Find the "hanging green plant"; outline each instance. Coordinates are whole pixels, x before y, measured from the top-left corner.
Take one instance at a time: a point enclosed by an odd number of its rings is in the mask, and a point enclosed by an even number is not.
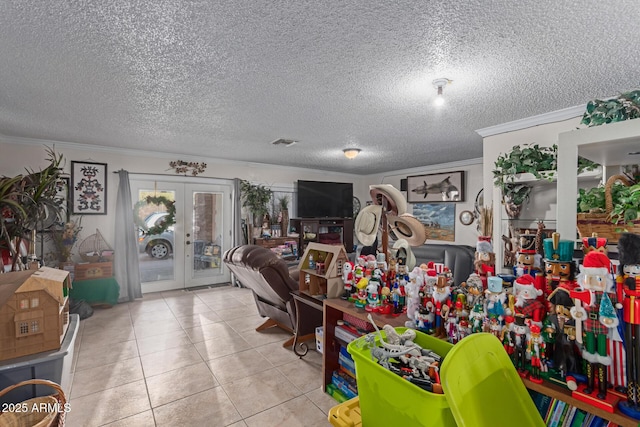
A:
[[[147,196],[146,198],[137,202],[134,208],[134,221],[138,227],[147,235],[157,235],[167,231],[169,227],[175,224],[175,216],[176,212],[175,201],[173,201],[164,196]],[[140,216],[140,211],[142,207],[150,204],[157,205],[162,205],[166,208],[167,215],[158,221],[156,223],[153,227],[148,228]]]
[[[628,92],[623,93],[613,98],[603,100],[597,99],[588,102],[581,123],[590,127],[604,124],[632,119],[640,118],[640,90],[636,89]]]

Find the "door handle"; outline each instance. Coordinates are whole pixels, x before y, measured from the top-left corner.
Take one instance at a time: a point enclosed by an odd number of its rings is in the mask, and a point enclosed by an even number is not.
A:
[[[191,242],[187,240],[185,243],[188,245],[192,244],[191,243]]]

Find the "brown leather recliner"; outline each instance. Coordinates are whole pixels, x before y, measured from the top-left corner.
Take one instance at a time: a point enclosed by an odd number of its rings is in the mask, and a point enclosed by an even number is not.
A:
[[[291,291],[298,290],[299,284],[290,274],[287,264],[274,253],[268,249],[254,245],[241,245],[228,250],[224,255],[224,262],[237,279],[243,286],[252,290],[259,313],[262,317],[269,318],[255,330],[259,331],[273,326],[277,326],[289,332],[294,332],[296,323],[296,310]],[[286,347],[292,345],[293,337],[282,345]]]

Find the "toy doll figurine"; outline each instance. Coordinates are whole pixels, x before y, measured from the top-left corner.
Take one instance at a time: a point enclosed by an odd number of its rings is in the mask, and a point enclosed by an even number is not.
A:
[[[529,354],[530,358],[531,371],[529,379],[536,383],[542,383],[541,372],[547,372],[546,360],[546,356],[545,352],[546,348],[545,343],[541,336],[541,326],[534,324],[530,324],[530,335],[528,343],[527,353]]]
[[[546,307],[544,305],[538,298],[543,292],[535,286],[535,280],[530,274],[524,274],[516,279],[514,284],[515,304],[515,311],[516,315],[520,315],[536,323],[541,327],[543,316],[546,311]]]
[[[513,344],[513,348],[512,359],[516,368],[519,372],[520,375],[527,375],[526,366],[526,355],[529,336],[529,329],[525,322],[525,317],[516,315],[511,334],[511,341]]]
[[[573,254],[574,242],[569,240],[560,240],[560,233],[554,232],[551,238],[544,239],[543,244],[545,257],[544,262],[544,269],[546,286],[545,287],[545,292],[548,297],[555,292],[559,287],[560,291],[568,293],[576,287],[575,279],[576,265],[573,259]]]
[[[349,299],[352,295],[353,291],[354,273],[354,266],[352,262],[348,261],[343,263],[342,278],[344,285],[344,293],[341,298],[345,300]]]
[[[625,323],[625,344],[627,388],[627,400],[619,405],[620,411],[634,418],[640,419],[640,235],[629,233],[625,233],[620,236],[618,244],[619,259],[620,263],[617,278],[617,295],[623,306],[623,319]]]
[[[368,284],[366,287],[366,295],[367,295],[366,299],[367,303],[364,309],[369,312],[374,312],[378,310],[380,304],[379,295],[380,285],[379,287],[379,282],[373,280],[369,280]]]
[[[495,254],[491,242],[484,240],[479,240],[476,245],[475,261],[474,262],[475,273],[479,275],[483,284],[483,286],[486,290],[487,284],[487,278],[495,275]]]
[[[448,286],[448,278],[444,275],[438,275],[435,288],[433,289],[432,301],[434,308],[435,320],[435,336],[441,338],[446,338],[446,332],[444,326],[444,322],[447,317],[452,304],[451,299],[451,293],[450,286]]]
[[[516,256],[516,264],[514,267],[514,273],[517,278],[525,274],[533,276],[540,270],[542,256],[536,252],[535,246],[536,236],[535,234],[524,234],[520,236],[520,248]]]
[[[513,340],[514,335],[512,334],[513,330],[513,324],[515,320],[513,316],[507,315],[504,319],[505,324],[502,328],[500,339],[506,352],[509,356],[513,362],[513,356],[515,349],[515,344]]]
[[[507,312],[505,305],[507,298],[506,292],[503,290],[502,279],[496,275],[488,278],[487,288],[485,292],[485,309],[486,315],[490,318],[497,318],[501,324],[505,314],[511,314]]]
[[[357,298],[354,303],[356,307],[360,308],[364,308],[367,304],[367,287],[369,283],[368,279],[364,277],[361,277],[356,284],[356,288],[358,289],[357,294]]]
[[[576,321],[576,325],[580,322],[585,333],[585,346],[582,355],[586,362],[587,386],[582,392],[590,394],[594,391],[596,372],[598,380],[598,399],[605,399],[607,392],[607,366],[611,364],[611,359],[606,352],[608,341],[608,335],[619,323],[614,307],[616,303],[616,296],[613,290],[614,283],[610,271],[610,259],[601,252],[593,251],[586,254],[577,279],[578,285],[581,289],[569,292],[572,298],[577,299],[582,303],[571,308],[571,315]],[[577,342],[581,341],[582,337],[577,332]]]
[[[391,292],[392,296],[391,296],[394,309],[392,314],[396,316],[402,313],[406,304],[406,299],[405,286],[400,284],[396,282]]]

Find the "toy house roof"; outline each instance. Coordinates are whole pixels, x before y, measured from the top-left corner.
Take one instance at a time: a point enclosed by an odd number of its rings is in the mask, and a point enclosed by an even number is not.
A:
[[[25,292],[32,291],[43,290],[47,292],[60,303],[64,302],[63,288],[62,284],[66,279],[68,275],[67,271],[55,269],[47,267],[43,267],[38,270],[29,270],[0,274],[0,306],[4,305],[17,291]]]

